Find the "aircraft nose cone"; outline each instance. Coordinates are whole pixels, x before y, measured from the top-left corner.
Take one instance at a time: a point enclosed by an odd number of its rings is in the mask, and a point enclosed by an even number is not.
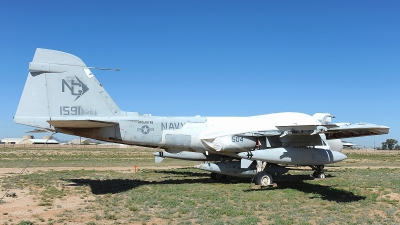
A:
[[[336,162],[342,161],[346,159],[347,157],[346,155],[340,152],[336,151],[332,151],[333,161]]]
[[[244,158],[248,158],[248,153],[246,152],[241,152],[237,154],[239,157]]]

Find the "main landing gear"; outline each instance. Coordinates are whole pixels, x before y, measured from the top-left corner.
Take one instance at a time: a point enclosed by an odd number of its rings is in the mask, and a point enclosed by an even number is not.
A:
[[[264,186],[268,186],[273,185],[273,180],[272,175],[264,171],[260,171],[262,172],[258,172],[255,178],[255,184],[257,185]]]
[[[320,165],[316,166],[311,166],[311,167],[314,171],[312,175],[315,178],[324,179],[326,177],[324,173],[324,165]]]
[[[214,181],[221,181],[226,179],[227,177],[227,175],[225,175],[217,173],[212,172],[211,175],[211,179]]]
[[[257,167],[257,173],[255,177],[255,184],[260,186],[263,187],[269,186],[273,185],[273,180],[272,175],[265,171],[267,163],[257,160],[256,169]]]

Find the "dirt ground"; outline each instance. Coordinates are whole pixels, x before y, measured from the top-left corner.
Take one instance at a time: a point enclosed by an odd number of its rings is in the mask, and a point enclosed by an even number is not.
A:
[[[26,188],[24,189],[12,189],[7,193],[15,193],[15,196],[6,196],[6,193],[3,189],[0,193],[0,198],[3,197],[3,201],[0,205],[0,224],[17,224],[22,221],[35,221],[39,224],[51,224],[51,220],[49,223],[49,218],[56,220],[58,215],[62,213],[75,212],[79,208],[84,208],[88,201],[93,201],[95,197],[94,196],[90,196],[83,198],[80,196],[67,196],[61,199],[56,199],[52,207],[38,205],[38,201],[34,195],[29,193],[32,192]],[[134,172],[134,168],[120,167],[33,167],[26,170],[24,174],[37,172],[38,171],[47,171],[52,170],[56,171],[75,170],[88,170],[105,171],[107,170],[130,173]],[[90,215],[83,213],[78,214],[71,214],[71,218],[70,221],[64,221],[60,224],[85,224],[93,220],[93,215]],[[0,168],[0,179],[9,176],[16,176],[21,172],[21,168]],[[179,166],[170,166],[166,167],[142,167],[139,169],[168,169],[183,168]],[[73,183],[65,185],[68,188],[73,188],[77,185]],[[150,223],[157,223],[157,221],[153,221]],[[142,224],[139,221],[138,224]]]
[[[92,195],[82,198],[82,196],[67,196],[61,199],[56,199],[52,207],[46,206],[40,206],[34,194],[31,194],[31,190],[26,189],[11,189],[8,193],[14,192],[16,196],[6,196],[5,190],[0,191],[0,198],[3,197],[3,201],[0,205],[0,224],[18,224],[21,220],[34,221],[39,224],[53,224],[52,221],[56,224],[60,224],[57,220],[59,214],[71,213],[69,221],[63,221],[61,224],[86,224],[91,221],[93,221],[93,215],[82,213],[76,214],[76,210],[86,206],[88,201],[92,201],[96,198]],[[38,171],[47,171],[52,170],[56,171],[73,170],[90,170],[105,171],[107,170],[130,173],[134,172],[134,168],[122,167],[33,167],[26,170],[24,174],[37,172]],[[0,179],[9,176],[16,176],[21,172],[21,168],[0,168]],[[180,166],[175,166],[161,167],[142,167],[139,169],[168,169],[183,168]],[[72,183],[64,185],[67,188],[73,188],[77,185]],[[356,168],[363,169],[362,165],[357,167],[345,167],[348,168]],[[392,196],[400,201],[400,195]],[[149,224],[157,224],[157,221],[150,221]],[[367,167],[372,169],[381,167],[377,166],[375,167]],[[306,167],[296,168],[297,169],[307,169]],[[390,168],[400,168],[399,166]]]

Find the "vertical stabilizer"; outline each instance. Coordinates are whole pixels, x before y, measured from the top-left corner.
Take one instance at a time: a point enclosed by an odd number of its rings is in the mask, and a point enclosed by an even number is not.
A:
[[[112,117],[121,114],[121,110],[111,98],[90,70],[80,58],[70,54],[58,51],[38,48],[31,63],[29,63],[29,71],[27,79],[14,120],[16,123],[43,128],[51,128],[50,124],[46,121],[55,120],[77,120],[94,119],[100,117]]]

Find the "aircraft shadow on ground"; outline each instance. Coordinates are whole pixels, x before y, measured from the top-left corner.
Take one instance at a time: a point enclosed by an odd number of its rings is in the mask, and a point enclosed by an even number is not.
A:
[[[208,173],[203,173],[187,171],[176,169],[178,170],[156,170],[152,172],[157,173],[161,173],[173,175],[179,175],[187,177],[187,176],[198,177],[210,177],[210,174]]]
[[[206,173],[201,173],[182,170],[176,169],[178,170],[157,170],[151,172],[163,174],[167,176],[160,178],[164,180],[158,181],[150,181],[135,179],[111,179],[107,180],[87,179],[70,179],[68,180],[76,184],[71,184],[68,186],[79,186],[86,185],[90,186],[92,193],[97,195],[108,194],[113,194],[128,191],[144,185],[151,185],[174,184],[180,184],[211,183],[215,183],[210,178],[210,174]],[[249,179],[238,179],[234,178],[221,181],[224,183],[235,183],[242,182],[249,183]]]
[[[271,188],[275,190],[284,189],[292,189],[300,191],[305,193],[314,194],[310,199],[316,199],[318,198],[324,200],[330,201],[334,201],[339,203],[350,202],[356,202],[367,198],[364,196],[355,195],[353,192],[337,189],[333,186],[327,186],[305,182],[307,180],[311,180],[315,179],[309,176],[311,175],[285,175],[278,178],[275,178],[274,182],[278,183],[278,187]],[[247,191],[267,191],[271,189],[266,189],[244,190]],[[336,176],[328,175],[325,179],[329,179]]]
[[[89,185],[93,194],[98,195],[119,193],[131,190],[144,185],[151,185],[174,184],[179,184],[202,183],[209,183],[212,181],[208,178],[209,179],[172,179],[160,181],[149,181],[130,179],[115,179],[105,180],[83,179],[70,179],[70,181],[75,183],[78,185]]]
[[[208,183],[214,183],[209,177],[209,174],[184,171],[175,171],[161,170],[156,173],[161,173],[177,175],[181,175],[185,179],[178,179],[178,177],[162,178],[167,180],[155,181],[149,181],[134,179],[111,179],[107,180],[83,179],[71,179],[69,180],[77,185],[86,185],[90,186],[92,193],[96,195],[111,194],[119,193],[131,190],[144,185],[183,184]],[[309,198],[311,199],[318,198],[323,200],[339,202],[354,202],[363,200],[367,197],[355,195],[353,192],[337,189],[332,186],[327,186],[305,182],[307,180],[314,180],[308,175],[285,175],[274,179],[278,186],[273,188],[257,189],[247,189],[243,192],[276,190],[285,189],[292,189],[315,195]],[[250,178],[235,178],[231,177],[224,181],[224,183],[250,183]],[[327,176],[327,180],[334,176]]]

